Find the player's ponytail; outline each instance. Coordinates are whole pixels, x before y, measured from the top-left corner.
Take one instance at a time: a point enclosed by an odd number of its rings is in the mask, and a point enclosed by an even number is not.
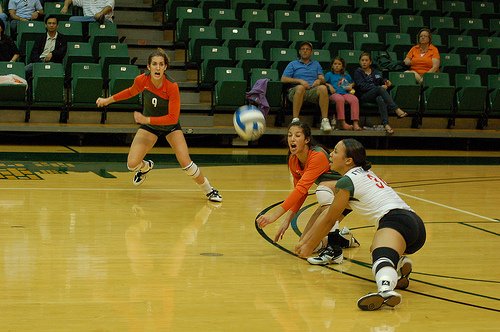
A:
[[[364,146],[358,141],[354,139],[349,138],[343,140],[345,147],[346,158],[352,158],[354,165],[362,167],[365,171],[371,169],[371,163],[366,160],[366,152]]]

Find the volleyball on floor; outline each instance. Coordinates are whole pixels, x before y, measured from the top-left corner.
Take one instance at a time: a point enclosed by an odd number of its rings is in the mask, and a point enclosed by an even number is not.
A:
[[[257,139],[262,136],[265,130],[265,118],[263,114],[257,107],[250,105],[245,105],[238,108],[234,114],[233,121],[234,127],[237,133],[243,140],[248,141],[253,141]]]

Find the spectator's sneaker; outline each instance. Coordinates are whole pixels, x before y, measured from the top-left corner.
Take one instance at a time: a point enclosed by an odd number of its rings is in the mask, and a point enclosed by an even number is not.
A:
[[[332,130],[332,128],[330,122],[328,118],[323,118],[321,122],[321,124],[320,129],[325,132],[328,132]]]
[[[146,171],[142,171],[140,170],[136,172],[133,178],[133,183],[134,185],[138,186],[144,182],[146,178],[146,174],[151,170],[152,170],[154,166],[154,162],[151,160],[147,160],[146,163],[148,163],[149,169]]]
[[[209,201],[214,202],[222,202],[222,200],[223,200],[221,196],[215,188],[212,188],[212,191],[206,195]]]
[[[406,289],[409,285],[409,276],[412,271],[412,262],[408,257],[404,256],[402,256],[399,261],[398,264],[397,268],[398,276],[399,277],[397,282],[396,289]]]
[[[346,241],[347,239],[346,246],[341,246],[344,248],[351,248],[358,247],[361,245],[360,244],[354,237],[352,233],[349,228],[345,227],[339,232],[339,233],[341,237],[343,237]]]
[[[343,260],[343,254],[341,246],[327,246],[324,250],[319,253],[317,257],[311,257],[307,258],[308,262],[313,265],[326,265],[334,263],[337,264],[341,264]]]
[[[293,123],[297,123],[300,122],[300,119],[296,117],[297,118],[293,118],[291,122],[293,125]]]
[[[392,290],[393,291],[389,290],[376,293],[370,293],[360,298],[357,303],[358,307],[362,310],[366,311],[370,311],[377,310],[383,306],[381,305],[386,305],[390,307],[393,307],[397,305],[401,302],[401,295],[396,292]]]

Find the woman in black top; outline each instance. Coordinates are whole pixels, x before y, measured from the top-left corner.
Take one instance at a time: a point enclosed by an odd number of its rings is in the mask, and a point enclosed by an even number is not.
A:
[[[5,27],[4,22],[0,19],[0,61],[8,61],[12,62],[16,61],[19,57],[20,53],[15,43],[10,37],[5,34]]]
[[[372,62],[371,55],[364,51],[360,56],[360,68],[357,68],[353,76],[354,81],[356,85],[356,95],[358,96],[360,103],[367,102],[375,102],[377,103],[383,126],[387,134],[393,134],[394,132],[388,122],[388,111],[394,111],[398,118],[402,118],[408,115],[408,114],[399,108],[395,103],[387,90],[391,87],[392,83],[383,77],[381,72],[372,68],[371,66]]]

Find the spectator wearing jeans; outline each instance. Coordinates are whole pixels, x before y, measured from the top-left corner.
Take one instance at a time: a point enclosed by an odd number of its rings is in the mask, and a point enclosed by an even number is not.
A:
[[[69,20],[71,21],[86,22],[98,22],[101,24],[105,22],[113,22],[113,12],[115,1],[113,0],[65,0],[63,8],[61,9],[61,13],[66,14],[68,11],[70,5],[72,4],[83,9],[83,16],[71,16]]]
[[[293,104],[293,122],[299,121],[299,114],[304,101],[319,104],[322,117],[321,130],[327,132],[332,130],[330,122],[328,118],[328,108],[329,104],[328,93],[322,68],[318,61],[311,59],[313,47],[310,42],[305,41],[300,44],[299,49],[299,59],[290,62],[285,69],[282,76],[281,81],[286,84],[297,84],[288,90],[288,98]]]

